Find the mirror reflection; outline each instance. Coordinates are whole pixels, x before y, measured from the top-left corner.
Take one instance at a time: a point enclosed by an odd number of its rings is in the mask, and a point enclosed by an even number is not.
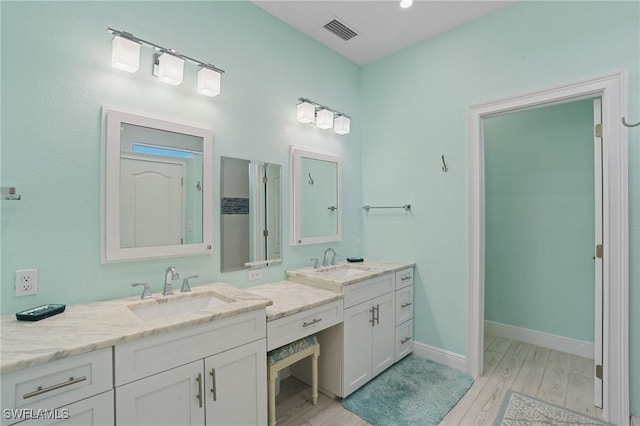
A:
[[[105,107],[103,111],[104,141],[104,157],[103,192],[104,206],[102,228],[102,262],[207,254],[212,251],[213,183],[212,162],[213,136],[212,129],[208,127],[133,113]]]
[[[281,166],[276,164],[226,157],[221,157],[221,271],[225,272],[282,263],[281,224]]]
[[[302,222],[301,237],[306,238],[337,234],[337,163],[333,162],[304,157],[301,160],[302,175],[304,182],[301,191],[302,198],[301,209]]]
[[[202,156],[203,138],[195,136],[124,123],[121,125],[120,188],[120,248],[143,247],[202,243]]]
[[[341,216],[341,160],[336,156],[312,151],[293,146],[290,150],[291,178],[292,197],[291,202],[291,245],[304,245],[340,241],[342,237]]]

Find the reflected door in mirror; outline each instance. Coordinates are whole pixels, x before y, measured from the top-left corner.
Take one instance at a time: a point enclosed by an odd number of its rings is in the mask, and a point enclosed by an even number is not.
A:
[[[212,197],[207,189],[212,183],[211,163],[205,159],[212,154],[212,133],[210,129],[111,109],[105,109],[106,126],[105,193],[105,221],[103,231],[103,261],[127,260],[206,253],[211,250]]]

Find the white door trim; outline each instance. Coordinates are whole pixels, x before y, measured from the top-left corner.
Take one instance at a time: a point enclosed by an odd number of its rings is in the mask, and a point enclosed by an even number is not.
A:
[[[468,292],[467,370],[472,377],[478,377],[482,372],[483,359],[484,293],[484,165],[483,117],[547,104],[560,103],[598,96],[602,98],[603,141],[605,145],[603,151],[603,243],[604,247],[603,344],[603,413],[605,420],[617,424],[627,424],[629,416],[628,337],[628,171],[626,128],[621,125],[621,117],[626,115],[627,72],[623,71],[472,106],[467,109],[469,170],[468,188],[469,192]]]

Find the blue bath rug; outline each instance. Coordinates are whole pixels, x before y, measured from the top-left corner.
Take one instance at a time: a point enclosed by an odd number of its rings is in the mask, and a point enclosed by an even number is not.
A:
[[[343,400],[342,405],[348,410],[376,426],[398,426],[437,425],[456,404],[473,383],[473,379],[465,373],[414,355],[411,355],[385,371],[361,388]]]

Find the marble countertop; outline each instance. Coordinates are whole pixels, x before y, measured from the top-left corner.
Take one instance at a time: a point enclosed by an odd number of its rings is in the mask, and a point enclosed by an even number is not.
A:
[[[314,269],[310,267],[306,268],[286,271],[288,278],[292,281],[333,291],[343,293],[345,287],[359,282],[415,266],[415,262],[399,262],[366,259],[362,263],[341,263],[332,266]],[[362,272],[346,277],[333,276],[331,271],[336,271],[347,268],[352,269],[362,269]]]
[[[271,300],[224,283],[216,283],[194,287],[192,292],[186,294],[178,292],[172,296],[156,296],[152,299],[141,300],[139,296],[111,300],[86,304],[68,305],[63,313],[40,321],[32,322],[17,321],[14,314],[0,317],[1,342],[0,357],[0,373],[7,373],[32,366],[142,338],[148,336],[176,330],[264,308],[272,304]],[[131,305],[153,303],[153,299],[164,301],[180,298],[197,296],[206,293],[229,302],[222,305],[156,319],[141,320],[127,307]]]
[[[287,281],[278,281],[257,286],[244,289],[259,296],[273,301],[273,305],[267,307],[267,321],[271,321],[328,303],[338,300],[343,298],[343,294],[303,284]]]

